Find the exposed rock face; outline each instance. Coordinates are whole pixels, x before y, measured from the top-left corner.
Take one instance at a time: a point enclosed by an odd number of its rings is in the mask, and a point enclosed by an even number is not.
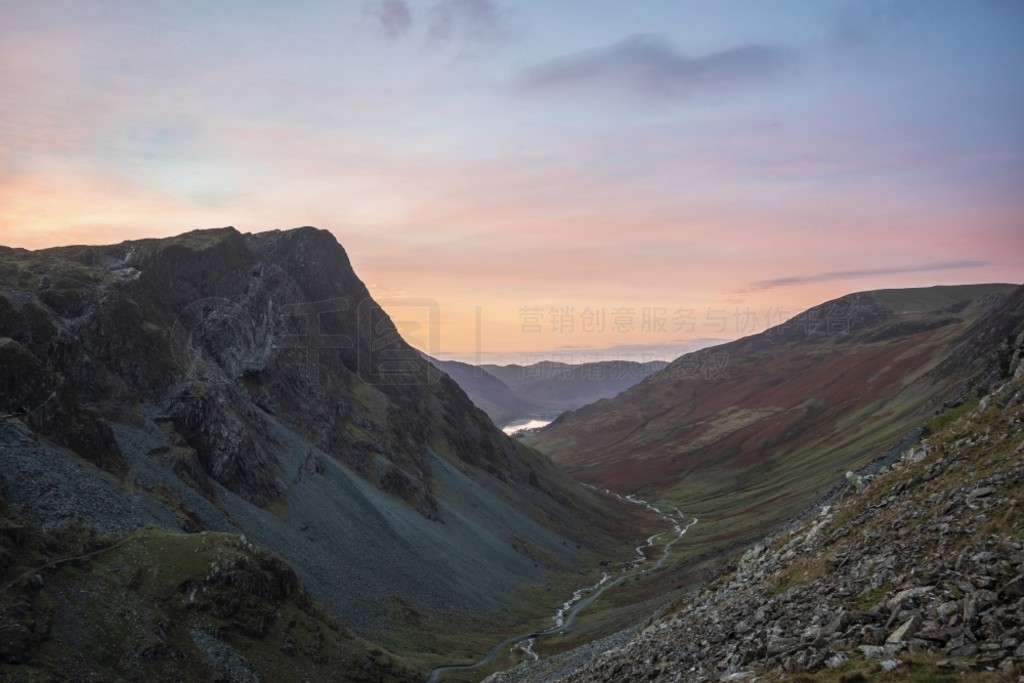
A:
[[[349,625],[367,632],[387,621],[396,599],[425,610],[494,613],[511,600],[516,587],[542,582],[545,570],[577,568],[580,548],[612,547],[608,532],[632,513],[608,512],[594,494],[570,481],[543,457],[500,433],[457,386],[407,345],[353,271],[344,250],[329,232],[310,228],[245,235],[227,228],[101,247],[67,247],[34,252],[0,247],[0,461],[10,502],[44,528],[56,528],[75,518],[96,529],[123,533],[145,523],[176,529],[243,532],[287,561],[313,594]]]
[[[0,414],[19,415],[30,428],[53,439],[57,443],[77,452],[101,468],[117,473],[122,473],[126,465],[115,442],[112,431],[92,412],[82,407],[72,386],[50,370],[31,352],[13,339],[0,336]]]
[[[308,229],[245,236],[232,229],[191,233],[172,240],[152,240],[115,246],[56,249],[34,254],[17,250],[6,251],[0,331],[71,382],[65,391],[114,420],[146,401],[160,404],[213,479],[262,507],[280,498],[285,485],[274,462],[265,415],[270,413],[381,486],[388,485],[428,516],[437,513],[423,448],[435,442],[460,461],[488,467],[503,476],[527,478],[529,473],[513,443],[496,439],[462,393],[407,347],[354,273],[343,250],[328,232]]]
[[[849,681],[896,669],[934,676],[972,670],[993,672],[1015,681],[1024,669],[1024,391],[1018,372],[1024,335],[1009,335],[1010,355],[1018,359],[996,371],[996,383],[978,405],[933,434],[874,477],[864,477],[861,489],[803,522],[750,548],[724,574],[646,625],[633,638],[598,655],[575,659],[576,670],[557,679],[571,683],[635,680],[668,681],[735,680],[788,673],[816,680],[814,673],[834,668]],[[528,667],[495,679],[503,681],[549,681]]]

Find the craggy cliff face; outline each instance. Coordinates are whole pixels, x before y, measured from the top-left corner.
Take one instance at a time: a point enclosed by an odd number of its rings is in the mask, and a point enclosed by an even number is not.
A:
[[[4,254],[1,334],[18,343],[4,352],[25,360],[10,364],[25,375],[9,379],[23,389],[7,394],[9,411],[40,404],[60,380],[47,376],[41,361],[71,384],[59,393],[64,406],[36,418],[41,428],[106,468],[117,469],[119,457],[109,432],[78,405],[89,404],[105,417],[132,421],[131,409],[141,403],[157,403],[195,456],[179,466],[210,477],[259,506],[277,501],[285,490],[264,415],[275,416],[385,490],[404,498],[427,516],[437,515],[424,449],[433,445],[464,462],[484,465],[500,476],[529,479],[530,471],[514,460],[514,445],[496,442],[485,421],[453,386],[407,346],[353,272],[343,249],[328,232],[309,229],[244,236],[231,229],[192,233],[173,240],[155,240],[108,247],[65,248],[34,254],[12,250]]]
[[[244,534],[290,563],[315,597],[355,628],[372,629],[386,623],[398,600],[414,609],[492,612],[509,603],[516,588],[543,583],[546,570],[578,568],[578,552],[611,544],[607,531],[622,522],[535,452],[501,434],[454,383],[409,347],[354,273],[344,251],[329,232],[310,228],[245,235],[228,228],[100,247],[69,247],[32,252],[0,247],[0,435],[7,497],[46,529],[77,520],[99,530],[124,531],[146,524],[188,531],[206,529]]]

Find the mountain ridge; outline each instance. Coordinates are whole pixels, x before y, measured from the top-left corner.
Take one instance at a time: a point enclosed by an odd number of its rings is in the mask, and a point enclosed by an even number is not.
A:
[[[619,395],[566,414],[522,439],[547,453],[577,478],[599,487],[638,495],[663,506],[674,505],[701,519],[677,552],[669,571],[648,579],[645,595],[673,594],[736,550],[743,549],[803,512],[810,503],[845,481],[844,474],[862,467],[921,427],[936,412],[974,398],[992,371],[984,359],[998,352],[1024,315],[1024,287],[1013,285],[994,295],[984,289],[962,289],[968,301],[951,313],[945,304],[924,313],[897,314],[866,292],[850,295],[809,310],[790,323],[760,334],[687,355]]]
[[[544,457],[501,433],[456,384],[426,363],[408,346],[352,270],[347,254],[328,231],[307,228],[244,235],[232,227],[107,246],[0,251],[0,354],[19,362],[4,363],[0,397],[3,486],[12,509],[48,534],[77,523],[103,534],[128,534],[147,524],[179,533],[207,531],[242,535],[284,559],[315,598],[348,628],[403,652],[423,667],[441,652],[472,651],[472,637],[438,625],[459,615],[476,615],[473,631],[505,621],[517,596],[584,569],[637,534],[638,513],[573,483]]]
[[[738,360],[764,353],[766,357],[797,342],[820,341],[824,352],[834,352],[837,346],[861,342],[881,348],[887,342],[905,342],[913,337],[922,343],[944,328],[964,321],[940,312],[909,326],[891,310],[882,306],[871,291],[847,295],[814,307],[777,326],[760,333],[718,346],[683,355],[661,371],[650,376],[611,401],[603,401],[566,414],[526,441],[548,450],[573,472],[582,471],[566,453],[566,446],[574,443],[567,426],[601,415],[603,429],[594,442],[598,448],[606,448],[605,444],[625,445],[629,436],[648,427],[658,414],[674,414],[680,408],[664,396],[656,404],[661,407],[645,412],[642,417],[632,417],[616,411],[616,406],[636,403],[663,389],[684,401],[688,400],[674,390],[685,386],[691,396],[716,382],[725,383],[743,373],[733,368]],[[752,387],[726,399],[748,399],[782,384],[783,375],[764,380],[773,386]],[[1015,290],[1017,285],[979,285],[982,298],[988,296],[991,286],[1004,291]],[[774,410],[762,407],[763,414],[749,413],[744,417],[756,420],[770,415]],[[817,357],[795,358],[803,365],[813,365]],[[596,456],[588,446],[587,456],[592,462]],[[619,430],[608,427],[616,423],[623,423]],[[555,443],[562,447],[556,456],[554,450]],[[809,390],[803,396],[812,397],[814,392]],[[887,350],[884,355],[899,356]],[[813,411],[816,405],[804,406]],[[610,481],[591,483],[614,484]],[[723,403],[719,409],[729,408]],[[622,490],[628,493],[638,489]]]

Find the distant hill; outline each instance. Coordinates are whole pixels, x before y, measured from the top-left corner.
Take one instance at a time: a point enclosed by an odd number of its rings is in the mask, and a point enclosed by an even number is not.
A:
[[[518,394],[505,383],[482,367],[456,361],[443,361],[431,358],[431,362],[455,381],[466,393],[475,405],[485,412],[497,426],[502,427],[523,418],[547,416],[552,408],[539,402]]]
[[[430,360],[458,383],[476,405],[487,413],[499,427],[530,418],[553,418],[562,413],[602,399],[612,397],[668,365],[665,361],[640,362],[621,360],[604,361],[580,364],[570,364],[546,361],[530,365],[486,365],[476,366],[456,361]]]
[[[762,680],[816,683],[843,681],[1020,681],[1024,672],[1024,652],[1019,636],[1024,600],[1022,553],[1024,461],[1021,456],[1024,419],[1024,324],[1019,324],[988,358],[970,401],[945,410],[927,421],[927,437],[891,452],[864,473],[850,475],[850,484],[808,510],[805,516],[733,557],[696,589],[685,592],[642,625],[609,637],[607,646],[592,644],[515,669],[514,674],[487,679],[496,683],[605,683],[609,681],[679,681],[706,683],[727,680]],[[985,337],[984,326],[973,329]]]
[[[1024,315],[1024,287],[1001,284],[856,293],[819,305],[764,333],[682,356],[666,368],[613,398],[572,411],[526,439],[584,482],[657,500],[670,500],[703,520],[691,542],[697,549],[703,533],[709,550],[755,539],[806,507],[815,497],[842,480],[843,472],[858,468],[920,426],[945,404],[970,398],[971,378],[981,371],[981,359],[997,351]]]

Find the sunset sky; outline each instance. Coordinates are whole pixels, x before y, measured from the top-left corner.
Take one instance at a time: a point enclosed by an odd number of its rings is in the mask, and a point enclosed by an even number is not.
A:
[[[785,1],[741,0],[336,0],[327,2],[0,0],[0,244],[31,249],[73,243],[105,243],[231,225],[245,232],[309,225],[330,229],[346,248],[357,272],[415,342],[427,336],[409,323],[439,310],[441,355],[469,360],[529,362],[546,356],[578,362],[599,357],[670,358],[703,342],[747,335],[832,297],[863,289],[1024,280],[1024,0]]]

